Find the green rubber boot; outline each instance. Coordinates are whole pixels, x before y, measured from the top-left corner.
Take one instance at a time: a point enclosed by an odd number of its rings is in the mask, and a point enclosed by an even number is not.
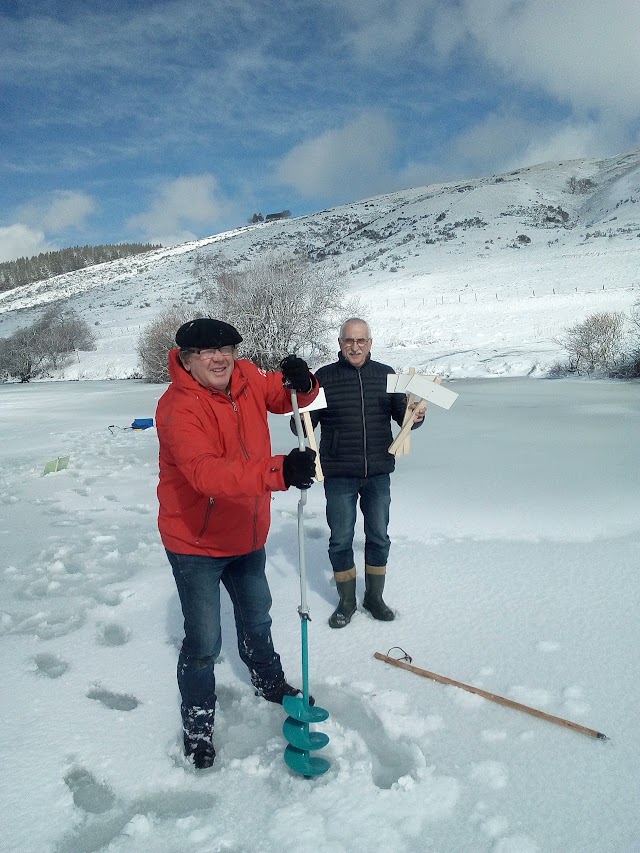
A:
[[[341,572],[335,572],[336,585],[339,597],[339,602],[338,606],[329,619],[328,623],[331,628],[341,628],[346,626],[350,621],[357,608],[356,601],[356,571],[354,566],[352,569]]]
[[[363,603],[363,607],[376,619],[382,621],[392,621],[396,618],[393,610],[387,606],[382,597],[385,584],[385,579],[386,567],[374,567],[366,566],[365,571],[365,593]]]

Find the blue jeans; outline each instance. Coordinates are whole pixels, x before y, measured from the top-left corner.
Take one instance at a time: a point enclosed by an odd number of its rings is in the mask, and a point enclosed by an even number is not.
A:
[[[330,528],[329,557],[334,572],[347,571],[354,566],[353,540],[357,511],[358,496],[364,520],[365,544],[365,564],[372,566],[386,566],[390,548],[390,541],[387,531],[389,519],[390,497],[390,477],[387,473],[364,478],[342,477],[329,477],[324,480],[324,485],[326,500],[326,517]]]
[[[220,580],[224,584],[233,604],[239,654],[250,672],[252,684],[266,694],[284,679],[280,658],[273,648],[270,611],[272,600],[265,572],[266,553],[263,548],[245,555],[216,558],[202,555],[184,555],[166,551],[172,567],[184,618],[185,635],[179,657],[177,670],[178,684],[182,700],[181,709],[184,729],[193,733],[205,732],[213,726],[216,701],[214,663],[220,652],[222,643],[220,612]]]

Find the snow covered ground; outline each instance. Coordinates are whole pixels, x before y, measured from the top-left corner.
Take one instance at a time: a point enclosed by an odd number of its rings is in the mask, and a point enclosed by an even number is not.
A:
[[[255,697],[236,651],[229,602],[225,599],[215,766],[197,773],[182,759],[175,667],[182,630],[179,603],[156,529],[156,432],[123,430],[136,417],[151,417],[163,388],[129,381],[0,385],[0,672],[3,725],[0,729],[0,850],[10,853],[217,853],[222,851],[356,853],[637,853],[640,849],[640,686],[636,672],[640,636],[639,383],[468,379],[448,383],[461,395],[449,412],[433,408],[393,477],[392,546],[387,588],[397,621],[381,625],[361,610],[346,629],[333,632],[326,623],[334,605],[322,487],[311,488],[306,515],[311,689],[331,717],[317,729],[329,735],[330,772],[312,781],[294,775],[283,762],[282,710]],[[272,529],[267,548],[276,644],[290,680],[300,683],[296,513],[297,491],[274,495]],[[610,739],[603,742],[374,660],[396,645],[407,650],[414,664],[604,732]],[[285,419],[271,418],[275,451],[285,452],[295,444]],[[42,477],[45,462],[69,453],[68,469]],[[358,528],[357,559],[362,569],[362,528]]]

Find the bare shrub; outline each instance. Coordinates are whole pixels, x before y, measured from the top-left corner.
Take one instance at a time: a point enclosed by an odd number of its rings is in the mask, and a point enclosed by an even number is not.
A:
[[[201,290],[201,301],[189,310],[174,307],[158,316],[142,333],[137,348],[142,376],[148,382],[169,382],[167,359],[169,350],[175,346],[175,332],[185,321],[206,316],[221,319],[237,327],[243,339],[240,349],[241,354],[265,369],[277,369],[282,358],[295,351],[313,364],[327,359],[332,353],[327,341],[336,336],[341,321],[346,317],[358,314],[361,307],[359,300],[345,300],[346,276],[328,263],[314,263],[300,258],[275,255],[266,255],[242,268],[234,266],[222,256],[198,254],[194,261],[194,279]]]
[[[15,331],[11,336],[0,341],[0,370],[7,379],[16,378],[23,382],[27,382],[41,374],[45,359],[45,354],[39,346],[37,336],[32,327],[23,327]]]
[[[624,355],[619,364],[609,374],[614,378],[636,379],[640,377],[640,300],[632,306],[629,317],[630,335],[629,334],[631,350]]]
[[[189,310],[185,308],[172,306],[163,312],[145,327],[138,341],[137,350],[141,374],[144,381],[154,383],[169,382],[168,359],[168,352],[176,346],[175,341],[175,334],[178,328],[184,323],[199,316],[198,311]]]
[[[636,379],[640,378],[640,347],[625,355],[620,364],[610,371],[609,375],[611,378],[624,379]]]
[[[622,355],[625,317],[621,312],[601,312],[590,315],[583,321],[569,328],[557,341],[570,355],[567,365],[568,371],[580,374],[590,374],[597,371],[610,371],[615,367]]]
[[[330,263],[312,263],[303,259],[272,254],[265,256],[244,269],[234,269],[220,257],[213,257],[204,262],[200,259],[198,270],[199,280],[203,287],[203,307],[208,315],[221,318],[237,327],[243,337],[241,353],[265,369],[276,369],[285,354],[296,352],[314,364],[327,359],[331,352],[327,344],[330,332],[338,329],[340,317],[347,309],[345,302],[346,278]]]
[[[95,332],[75,311],[54,305],[30,326],[20,328],[9,337],[0,341],[0,373],[8,378],[17,378],[22,382],[27,382],[34,378],[47,375],[50,371],[61,367],[69,362],[74,352],[95,349]]]
[[[96,332],[72,309],[66,309],[59,305],[49,309],[32,327],[39,340],[40,345],[47,359],[48,367],[55,369],[69,362],[72,353],[79,351],[92,351],[96,349]]]
[[[640,343],[640,299],[632,306],[629,319],[633,330],[633,334],[635,335],[638,340],[639,345]]]

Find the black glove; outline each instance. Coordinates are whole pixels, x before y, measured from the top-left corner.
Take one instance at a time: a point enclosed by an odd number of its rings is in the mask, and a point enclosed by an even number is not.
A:
[[[294,486],[300,489],[307,489],[311,487],[315,473],[315,464],[316,452],[307,446],[303,452],[298,448],[291,450],[289,454],[285,456],[283,466],[283,475],[285,483],[287,487]]]
[[[302,359],[295,355],[288,355],[282,360],[280,365],[285,386],[302,393],[306,393],[310,392],[313,386],[313,379],[306,362]]]

